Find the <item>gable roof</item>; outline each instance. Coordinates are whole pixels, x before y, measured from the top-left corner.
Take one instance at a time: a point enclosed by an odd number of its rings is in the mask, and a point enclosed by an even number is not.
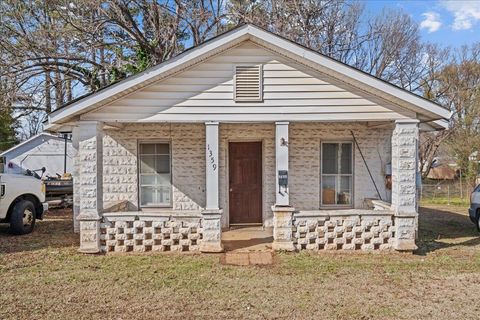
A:
[[[64,139],[56,135],[51,134],[46,132],[42,132],[10,148],[0,153],[0,156],[5,156],[10,153],[22,147],[32,143],[33,142],[39,139],[43,139],[47,140],[53,139],[60,140],[64,141]],[[71,143],[70,139],[68,143]]]
[[[417,112],[423,122],[430,122],[434,127],[443,128],[449,126],[447,122],[451,115],[450,111],[431,101],[355,68],[331,58],[253,25],[247,24],[238,27],[211,39],[198,46],[189,49],[175,57],[142,72],[75,100],[49,114],[49,123],[52,129],[58,125],[67,123],[79,115],[100,107],[140,89],[152,83],[165,78],[236,46],[242,42],[248,40],[271,49],[284,56],[335,78],[364,91],[377,96],[409,110]]]

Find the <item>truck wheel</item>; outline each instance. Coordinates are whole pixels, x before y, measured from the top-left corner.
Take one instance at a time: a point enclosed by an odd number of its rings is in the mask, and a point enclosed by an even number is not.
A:
[[[27,200],[21,200],[14,205],[10,219],[10,228],[12,233],[17,235],[26,234],[32,232],[35,224],[35,209],[33,203]]]

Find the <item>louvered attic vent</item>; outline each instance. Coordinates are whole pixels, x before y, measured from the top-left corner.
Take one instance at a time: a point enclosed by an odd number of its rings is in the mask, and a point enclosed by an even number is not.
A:
[[[234,100],[237,102],[262,101],[263,97],[262,92],[262,65],[242,65],[240,66],[235,66],[234,91]]]

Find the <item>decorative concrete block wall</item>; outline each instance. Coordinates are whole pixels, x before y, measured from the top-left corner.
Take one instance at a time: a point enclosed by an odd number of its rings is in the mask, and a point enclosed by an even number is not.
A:
[[[367,251],[378,250],[393,250],[396,234],[395,220],[393,212],[386,210],[382,211],[376,210],[352,209],[350,210],[334,210],[297,212],[293,213],[280,210],[275,211],[274,226],[274,241],[273,246],[274,250],[298,251],[303,250],[346,250],[350,251],[359,250]]]
[[[135,215],[124,213],[105,216],[101,224],[100,235],[100,244],[102,252],[142,252],[155,251],[159,252],[168,251],[198,251],[203,238],[202,223],[202,218],[198,215],[193,217],[151,216],[142,213]]]
[[[292,232],[293,234],[293,244],[297,250],[361,250],[365,251],[378,250],[391,250],[395,235],[395,230],[393,216],[391,212],[378,213],[380,212],[371,213],[363,211],[356,214],[352,212],[350,214],[339,211],[336,213],[332,213],[313,215],[306,215],[298,214],[294,215]]]

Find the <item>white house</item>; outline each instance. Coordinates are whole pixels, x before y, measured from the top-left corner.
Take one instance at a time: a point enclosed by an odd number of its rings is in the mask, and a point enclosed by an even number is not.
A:
[[[3,169],[5,173],[23,174],[27,169],[34,170],[46,167],[45,175],[56,176],[56,173],[63,174],[65,167],[65,147],[66,149],[66,166],[67,172],[71,172],[73,165],[74,150],[71,141],[67,140],[65,146],[65,139],[61,137],[44,132],[34,136],[27,140],[1,153],[0,157],[3,157]]]
[[[75,214],[80,222],[80,250],[84,252],[198,250],[205,252],[222,251],[222,230],[236,224],[258,224],[271,229],[274,237],[273,248],[280,250],[414,250],[417,227],[417,203],[416,190],[418,138],[419,130],[440,130],[447,127],[450,112],[437,104],[252,25],[244,25],[212,39],[170,60],[78,100],[49,115],[49,131],[73,131],[74,148],[78,149],[75,165]],[[392,175],[391,191],[386,182]]]

